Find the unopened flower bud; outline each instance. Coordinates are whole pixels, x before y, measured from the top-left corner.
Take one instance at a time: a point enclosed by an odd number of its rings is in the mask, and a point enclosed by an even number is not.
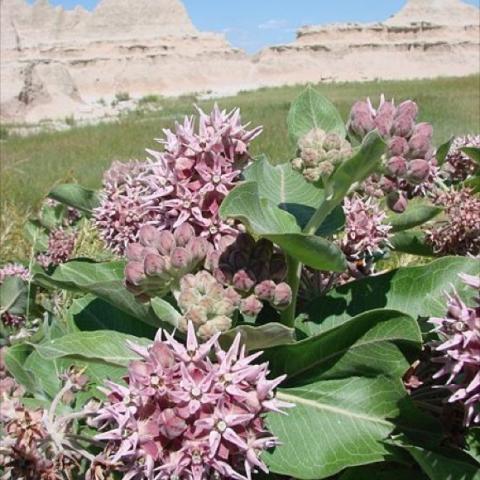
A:
[[[190,254],[194,262],[198,262],[206,258],[209,252],[211,245],[206,239],[202,238],[194,237],[196,238],[192,238],[186,247],[187,250]]]
[[[343,144],[343,139],[337,134],[332,132],[327,134],[324,140],[323,145],[323,146],[326,151],[335,150],[340,150]]]
[[[273,302],[274,298],[276,285],[274,281],[270,280],[266,280],[256,285],[254,292],[256,296],[261,300]]]
[[[387,177],[383,177],[380,182],[382,192],[388,193],[396,191],[398,187],[397,182]]]
[[[379,132],[382,137],[388,137],[392,129],[393,122],[396,109],[393,102],[384,101],[380,106],[377,112],[375,119],[375,126]]]
[[[290,286],[286,283],[281,283],[276,286],[275,290],[274,295],[273,305],[278,308],[285,308],[291,303],[292,299],[292,292]]]
[[[233,288],[229,287],[224,291],[224,297],[229,301],[230,301],[233,306],[237,306],[240,304],[241,298],[240,294],[237,293]]]
[[[250,295],[250,296],[242,300],[240,304],[240,311],[244,314],[248,316],[254,317],[258,315],[263,308],[263,303],[254,295]]]
[[[139,261],[137,262],[143,261],[144,255],[143,256],[144,246],[139,243],[131,243],[127,246],[126,251],[126,256],[129,261]]]
[[[361,138],[362,138],[369,132],[375,129],[375,123],[371,106],[365,101],[357,101],[353,106],[350,115],[349,129],[350,129],[352,133]]]
[[[299,157],[297,157],[291,161],[292,168],[297,171],[301,172],[303,170],[304,166],[303,160]]]
[[[387,196],[387,204],[389,208],[393,211],[397,213],[403,213],[407,206],[407,199],[401,194],[396,191],[392,191]]]
[[[394,136],[390,141],[388,145],[388,155],[391,157],[398,156],[403,157],[407,154],[409,150],[409,146],[408,142],[404,137]]]
[[[330,176],[333,172],[335,168],[333,164],[334,163],[328,162],[330,161],[326,161],[321,163],[317,169],[320,174],[320,177],[330,177]]]
[[[430,167],[429,163],[425,160],[421,159],[411,160],[408,164],[407,175],[408,181],[413,184],[420,184],[427,179],[430,172]]]
[[[199,327],[197,331],[198,336],[203,339],[207,339],[218,333],[221,333],[225,332],[231,328],[232,322],[230,318],[226,316],[217,316]]]
[[[169,231],[160,231],[158,237],[156,245],[159,251],[163,255],[169,255],[171,251],[176,245],[174,235]]]
[[[416,103],[411,100],[407,100],[407,101],[402,102],[398,107],[396,111],[396,116],[400,116],[404,115],[409,117],[414,121],[415,121],[418,113],[418,107]]]
[[[157,241],[159,233],[156,228],[150,225],[143,225],[139,231],[139,241],[143,246],[147,247],[152,246],[156,246]]]
[[[195,231],[193,227],[188,223],[184,223],[176,229],[174,233],[175,242],[178,247],[185,247],[188,243],[195,235]]]
[[[415,123],[409,114],[404,114],[396,117],[393,123],[392,130],[393,135],[407,138],[411,135],[414,129]]]
[[[390,159],[387,164],[387,172],[394,177],[402,177],[406,174],[407,170],[407,163],[404,158],[399,156],[395,156]]]
[[[148,254],[144,260],[144,270],[147,276],[159,276],[165,272],[165,266],[166,268],[165,260],[160,255]]]
[[[428,153],[432,147],[432,143],[433,129],[431,125],[427,123],[421,123],[416,126],[412,136],[409,141],[410,153],[411,158],[425,158]]]
[[[252,279],[248,273],[244,270],[240,270],[236,272],[232,280],[232,283],[235,289],[242,291],[247,292],[251,290],[255,284],[255,279]]]
[[[282,253],[274,253],[271,258],[269,268],[269,272],[270,278],[276,282],[280,282],[284,280],[287,274],[287,266],[286,262],[285,257]]]
[[[144,267],[142,263],[138,262],[128,262],[125,268],[125,275],[127,283],[135,286],[139,286],[141,282],[145,279]]]
[[[181,247],[177,247],[173,249],[170,258],[171,264],[173,268],[181,270],[187,269],[190,262],[190,254],[185,248]]]
[[[319,152],[318,150],[311,148],[306,148],[301,150],[301,157],[305,166],[308,167],[315,167],[319,161],[323,152]]]
[[[312,183],[314,183],[320,180],[321,176],[321,172],[319,168],[308,168],[303,171],[304,178],[308,181]]]

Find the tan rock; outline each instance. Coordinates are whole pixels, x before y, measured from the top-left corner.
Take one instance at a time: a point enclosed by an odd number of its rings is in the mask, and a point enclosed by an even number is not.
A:
[[[33,6],[22,0],[0,0],[1,17],[1,115],[4,119],[35,122],[45,117],[63,118],[70,115],[104,115],[106,108],[98,112],[100,98],[112,98],[116,92],[128,92],[134,99],[147,94],[174,95],[195,92],[233,93],[238,90],[274,85],[323,81],[346,81],[380,79],[428,78],[444,75],[461,76],[480,72],[480,10],[457,0],[409,0],[401,11],[383,23],[371,24],[347,24],[304,27],[298,31],[297,38],[293,43],[267,48],[252,58],[240,50],[232,48],[222,35],[196,31],[181,0],[103,0],[92,13],[78,7],[71,11],[51,6],[47,0],[37,0]]]

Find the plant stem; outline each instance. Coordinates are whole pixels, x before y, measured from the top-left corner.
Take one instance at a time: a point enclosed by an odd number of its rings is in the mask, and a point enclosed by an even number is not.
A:
[[[287,277],[287,281],[292,291],[292,299],[291,303],[287,309],[282,313],[281,318],[283,324],[289,327],[293,327],[295,318],[296,308],[298,293],[300,282],[301,271],[302,265],[299,261],[287,254],[286,259],[288,270]]]
[[[335,206],[335,204],[327,199],[320,206],[310,219],[307,225],[304,230],[304,233],[309,234],[314,234],[322,224],[326,218],[328,216]]]

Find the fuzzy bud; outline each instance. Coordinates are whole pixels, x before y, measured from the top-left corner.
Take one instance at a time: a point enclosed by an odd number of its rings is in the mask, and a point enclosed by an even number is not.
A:
[[[190,254],[185,248],[181,247],[175,247],[170,255],[170,259],[172,267],[179,270],[183,270],[188,268],[190,261]]]
[[[421,123],[416,126],[412,136],[409,141],[410,153],[411,158],[425,158],[432,147],[432,143],[433,129],[431,125],[427,123]]]
[[[135,286],[139,286],[144,279],[145,279],[144,266],[141,262],[129,262],[126,266],[125,271],[125,275],[127,283]]]
[[[240,270],[233,275],[232,283],[235,289],[245,292],[249,292],[253,288],[255,284],[255,279],[252,279],[250,274],[244,270]]]
[[[147,276],[161,276],[165,271],[166,266],[164,258],[159,255],[151,254],[145,255],[144,264],[144,271]],[[133,263],[131,261],[127,266],[127,267]],[[133,284],[138,285],[138,282]],[[133,265],[137,265],[134,262]]]
[[[387,163],[387,170],[388,174],[394,177],[402,177],[406,174],[407,170],[407,163],[403,157],[395,156],[390,159]]]
[[[278,308],[285,308],[291,303],[292,299],[292,292],[290,286],[286,283],[281,283],[276,285],[274,295],[273,305]]]
[[[243,314],[248,316],[255,317],[259,314],[263,307],[263,303],[254,295],[250,295],[250,296],[242,300],[240,304],[240,310]]]
[[[403,157],[408,154],[409,150],[409,146],[408,142],[404,137],[395,136],[389,141],[388,148],[388,156],[392,157],[397,156]]]
[[[256,286],[254,291],[256,296],[261,300],[267,301],[269,302],[273,302],[275,293],[276,285],[275,281],[269,280],[265,280]]]
[[[144,246],[139,243],[131,243],[127,246],[126,251],[126,256],[128,260],[132,261],[136,261],[138,262],[143,260],[144,256],[143,252],[144,250]]]
[[[416,159],[408,162],[407,174],[407,178],[410,183],[415,184],[420,184],[426,180],[430,172],[430,164],[426,160],[420,159]]]
[[[176,245],[174,235],[169,231],[163,231],[159,233],[157,244],[157,248],[162,255],[169,255],[171,251]]]
[[[360,138],[364,138],[366,134],[375,129],[375,123],[373,115],[371,106],[368,102],[364,101],[357,101],[353,106],[350,115],[349,128],[353,134]]]
[[[292,167],[295,170],[301,172],[303,171],[304,167],[305,166],[303,161],[302,158],[298,157],[291,161]]]
[[[194,229],[189,223],[184,223],[176,229],[174,233],[175,242],[178,247],[184,247],[188,244],[191,239],[195,237],[195,233]]]
[[[140,244],[146,247],[150,247],[151,246],[155,247],[157,242],[158,236],[158,232],[156,228],[150,225],[143,225],[139,231],[139,240]]]
[[[396,109],[393,102],[383,101],[380,106],[377,112],[375,119],[375,126],[379,132],[382,137],[388,137],[392,129],[393,122]]]
[[[391,191],[387,196],[387,204],[389,208],[393,211],[397,213],[403,213],[407,206],[408,202],[403,194],[396,191]]]
[[[414,129],[415,123],[409,114],[406,113],[398,116],[394,119],[392,127],[392,131],[393,135],[406,138],[410,137]]]

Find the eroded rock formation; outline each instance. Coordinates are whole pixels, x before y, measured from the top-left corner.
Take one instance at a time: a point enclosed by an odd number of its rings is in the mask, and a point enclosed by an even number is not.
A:
[[[135,0],[133,9],[131,0],[101,0],[93,13],[78,7],[71,11],[51,6],[47,0],[39,0],[32,6],[21,0],[1,0],[1,115],[3,120],[35,122],[43,118],[66,117],[88,109],[95,100],[122,92],[137,96],[153,93],[164,95],[211,91],[218,92],[310,81],[424,78],[446,75],[460,76],[478,72],[480,68],[480,10],[457,0],[410,0],[398,14],[382,23],[374,24],[345,24],[303,28],[299,30],[296,41],[290,44],[268,48],[253,57],[231,47],[221,34],[197,32],[180,0]]]

